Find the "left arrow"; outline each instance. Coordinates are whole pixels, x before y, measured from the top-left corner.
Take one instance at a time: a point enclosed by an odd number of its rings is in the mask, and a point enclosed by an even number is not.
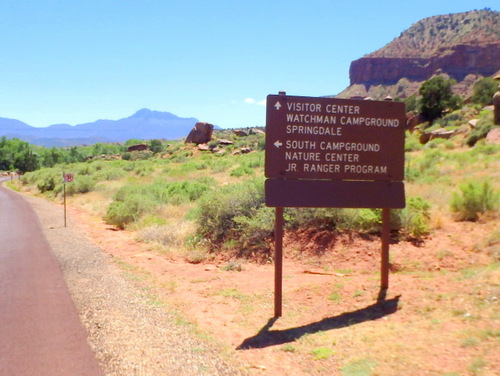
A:
[[[279,148],[283,145],[279,140],[275,142],[274,145],[278,148]]]
[[[282,107],[279,101],[273,106],[277,109],[275,110],[280,110],[281,106]]]

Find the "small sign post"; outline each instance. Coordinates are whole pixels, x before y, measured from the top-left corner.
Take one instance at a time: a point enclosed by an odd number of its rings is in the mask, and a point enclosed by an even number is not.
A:
[[[66,189],[65,189],[67,181],[68,182],[72,182],[74,177],[73,178],[73,174],[65,174],[63,171],[63,193],[64,211],[64,227],[67,227],[66,216]]]
[[[278,94],[267,96],[265,175],[267,179],[265,185],[265,198],[267,206],[276,208],[275,225],[275,317],[282,316],[282,263],[283,207],[292,207],[382,208],[381,291],[388,288],[389,261],[390,208],[405,208],[404,185],[402,181],[404,177],[405,105],[401,102],[384,101],[350,100],[332,98],[288,96],[283,91]]]

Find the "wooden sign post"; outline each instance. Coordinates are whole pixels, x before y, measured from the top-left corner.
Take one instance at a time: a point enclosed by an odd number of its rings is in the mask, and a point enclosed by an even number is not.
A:
[[[404,175],[405,106],[403,102],[349,100],[332,98],[287,96],[283,91],[279,95],[267,96],[265,174],[267,178],[265,185],[266,205],[276,208],[275,225],[275,317],[282,316],[282,265],[283,207],[294,207],[382,208],[382,232],[381,289],[388,289],[389,260],[390,208],[405,208],[405,199],[403,179]]]

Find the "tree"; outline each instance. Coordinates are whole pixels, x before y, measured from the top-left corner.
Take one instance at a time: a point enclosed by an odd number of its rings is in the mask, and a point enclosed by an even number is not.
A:
[[[404,102],[406,106],[406,112],[415,111],[417,108],[418,103],[416,94],[413,94],[405,99]]]
[[[453,95],[451,86],[456,82],[450,79],[446,79],[441,76],[436,76],[424,82],[420,87],[419,92],[421,96],[420,107],[420,112],[424,117],[427,120],[432,123],[435,119],[440,118],[447,109],[452,110],[458,108],[461,102],[461,98],[457,95]]]
[[[23,173],[36,170],[40,167],[40,163],[38,155],[37,155],[30,150],[26,149],[17,155],[14,161],[14,166],[19,172]]]
[[[476,103],[482,106],[489,105],[493,103],[493,96],[497,89],[497,85],[494,79],[490,77],[484,77],[478,81],[474,84],[473,93],[471,99],[473,103]]]
[[[163,151],[163,147],[161,141],[157,139],[152,139],[151,141],[150,139],[149,146],[150,150],[155,154],[159,153]]]

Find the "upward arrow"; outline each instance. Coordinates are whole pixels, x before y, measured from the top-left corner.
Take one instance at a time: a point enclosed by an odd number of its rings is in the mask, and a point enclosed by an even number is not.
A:
[[[282,107],[279,101],[273,106],[277,109],[275,110],[280,110],[281,106]]]

